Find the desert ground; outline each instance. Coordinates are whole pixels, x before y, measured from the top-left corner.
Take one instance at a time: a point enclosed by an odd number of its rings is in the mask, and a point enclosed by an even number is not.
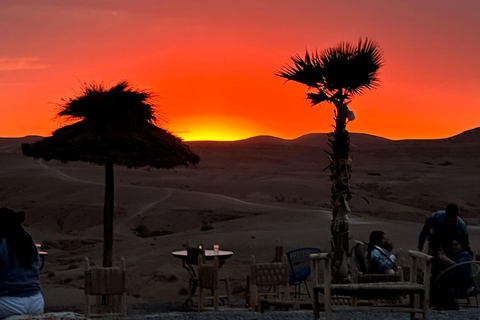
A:
[[[181,267],[181,261],[170,253],[187,245],[203,244],[207,248],[219,243],[220,249],[233,250],[234,254],[221,269],[232,281],[237,302],[241,303],[252,254],[258,261],[271,262],[276,242],[281,240],[285,251],[304,246],[314,246],[326,251],[330,250],[330,185],[327,156],[327,135],[319,133],[288,140],[265,136],[231,142],[196,141],[187,143],[200,157],[200,163],[195,167],[167,170],[115,167],[115,225],[114,262],[124,256],[127,262],[128,294],[130,303],[152,302],[179,305],[186,299],[187,271]],[[351,202],[350,238],[366,241],[371,230],[384,230],[394,243],[394,251],[416,249],[419,232],[426,217],[451,202],[458,204],[469,229],[472,247],[480,249],[480,192],[478,187],[480,179],[480,129],[474,129],[450,138],[435,140],[405,140],[395,141],[365,134],[352,133],[352,188],[355,193]],[[65,164],[55,161],[36,160],[22,155],[21,144],[34,142],[42,137],[29,137],[0,139],[0,206],[27,212],[26,229],[49,255],[41,272],[41,284],[47,307],[83,304],[83,280],[84,260],[87,255],[94,265],[101,265],[103,228],[104,168],[94,164],[75,162]]]

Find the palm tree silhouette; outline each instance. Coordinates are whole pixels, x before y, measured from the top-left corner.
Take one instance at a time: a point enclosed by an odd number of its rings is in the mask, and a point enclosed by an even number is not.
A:
[[[355,118],[354,114],[347,106],[353,97],[362,94],[365,89],[373,89],[379,85],[378,70],[384,63],[383,53],[377,43],[368,39],[363,42],[361,38],[356,46],[344,41],[335,47],[326,49],[320,53],[306,51],[304,59],[298,55],[292,57],[293,65],[285,65],[274,74],[288,80],[295,81],[308,86],[311,91],[307,95],[313,106],[323,102],[332,103],[335,107],[335,119],[334,132],[329,134],[329,145],[332,149],[329,153],[332,186],[331,190],[332,216],[331,226],[332,238],[332,251],[342,250],[347,253],[349,249],[348,240],[349,228],[347,218],[350,208],[348,203],[351,199],[350,180],[351,176],[350,141],[348,132],[346,128],[347,123]]]
[[[74,161],[85,161],[105,166],[104,238],[103,267],[112,267],[113,247],[114,176],[114,164],[130,167],[138,167],[149,166],[157,168],[171,168],[180,165],[198,164],[199,158],[180,139],[167,131],[156,126],[155,105],[154,101],[156,96],[154,92],[136,89],[128,81],[122,81],[108,89],[102,84],[83,84],[81,94],[73,98],[63,99],[58,116],[75,122],[53,131],[53,135],[35,143],[22,145],[22,150],[24,155],[47,160],[55,159],[63,162]]]

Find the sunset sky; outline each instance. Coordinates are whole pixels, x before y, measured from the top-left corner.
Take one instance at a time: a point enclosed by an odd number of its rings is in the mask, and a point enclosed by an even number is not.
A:
[[[385,64],[380,70],[381,87],[354,99],[350,105],[357,119],[348,124],[349,131],[367,133],[394,139],[419,138],[443,138],[480,126],[480,0],[449,1],[443,0],[372,1],[280,0],[179,0],[175,1],[117,0],[2,0],[0,8],[0,137],[19,137],[27,135],[49,135],[63,123],[54,118],[58,103],[77,94],[82,83],[95,81],[110,86],[125,78],[140,88],[158,91],[160,111],[167,121],[161,126],[186,140],[236,140],[258,135],[271,135],[288,139],[315,132],[330,132],[333,121],[333,107],[329,105],[311,107],[305,96],[307,87],[274,76],[274,72],[289,62],[292,55],[304,53],[306,48],[322,50],[344,41],[356,43],[359,39],[367,37],[376,41],[384,51]]]

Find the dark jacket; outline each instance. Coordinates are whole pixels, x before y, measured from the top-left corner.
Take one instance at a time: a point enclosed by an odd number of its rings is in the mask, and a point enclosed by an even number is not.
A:
[[[6,239],[2,239],[0,243],[0,296],[5,296],[26,297],[34,295],[40,292],[39,275],[39,260],[33,261],[33,262],[30,268],[25,268],[19,265],[19,264],[16,258],[11,266]]]
[[[445,211],[441,210],[436,212],[427,218],[419,237],[419,249],[422,250],[425,240],[428,239],[429,243],[429,248],[436,250],[439,246],[446,252],[451,250],[453,239],[458,238],[464,245],[469,246],[469,236],[465,222],[459,217],[457,217],[454,229],[454,234],[445,234],[445,230],[442,228],[446,215]]]

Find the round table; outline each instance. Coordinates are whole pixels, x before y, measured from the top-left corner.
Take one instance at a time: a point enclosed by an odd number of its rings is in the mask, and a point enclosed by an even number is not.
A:
[[[213,260],[216,256],[218,258],[219,262],[219,267],[220,267],[224,264],[226,259],[230,258],[234,253],[233,251],[223,250],[218,250],[218,253],[215,254],[214,250],[205,250],[205,259],[209,260]],[[187,250],[177,250],[179,251],[175,251],[171,252],[172,256],[182,259],[183,265],[185,268],[185,261],[187,257]]]

